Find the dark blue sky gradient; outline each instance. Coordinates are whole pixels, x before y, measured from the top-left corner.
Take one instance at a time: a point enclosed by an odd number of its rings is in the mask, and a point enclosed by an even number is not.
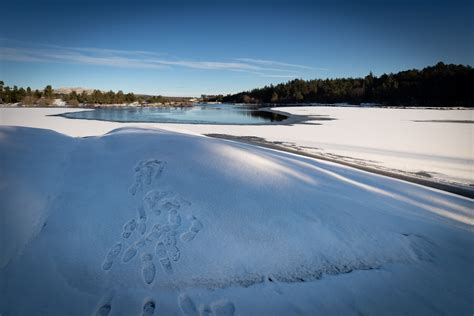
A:
[[[205,2],[165,1],[111,1],[101,2],[57,1],[20,1],[2,4],[0,46],[2,50],[0,69],[0,77],[7,84],[39,88],[49,83],[55,86],[79,86],[169,95],[198,95],[202,93],[230,93],[272,83],[284,82],[294,77],[307,79],[349,76],[364,76],[370,71],[378,74],[431,65],[440,62],[474,65],[474,6],[471,1],[355,1],[315,2],[279,1],[270,2],[240,1],[209,1]],[[117,60],[112,64],[100,58]],[[138,55],[126,51],[142,51]]]

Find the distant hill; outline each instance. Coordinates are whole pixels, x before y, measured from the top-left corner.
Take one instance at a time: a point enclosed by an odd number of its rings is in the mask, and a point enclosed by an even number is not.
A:
[[[54,89],[54,93],[59,94],[68,94],[74,91],[75,92],[78,94],[80,94],[84,92],[84,91],[89,95],[93,93],[94,89],[90,89],[81,87],[62,87]]]

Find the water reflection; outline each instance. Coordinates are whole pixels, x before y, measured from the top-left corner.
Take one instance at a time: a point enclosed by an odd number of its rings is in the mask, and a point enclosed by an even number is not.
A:
[[[174,107],[152,108],[103,108],[90,111],[86,111],[66,113],[59,115],[68,118],[123,122],[144,122],[167,123],[206,124],[233,124],[237,125],[254,124],[268,124],[285,120],[287,116],[271,112],[260,110],[253,106],[246,106],[231,104],[201,104],[191,107]]]

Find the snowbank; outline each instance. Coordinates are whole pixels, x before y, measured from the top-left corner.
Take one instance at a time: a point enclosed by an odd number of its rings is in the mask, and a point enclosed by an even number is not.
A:
[[[293,114],[310,116],[310,120],[304,124],[251,126],[207,125],[174,124],[126,123],[74,120],[59,117],[45,116],[78,110],[72,109],[36,109],[6,108],[0,109],[0,124],[44,128],[50,129],[72,136],[93,136],[102,135],[114,129],[127,126],[138,127],[157,127],[169,130],[198,134],[225,134],[237,136],[255,136],[314,154],[363,166],[421,177],[436,181],[454,183],[466,186],[474,183],[474,151],[473,146],[474,124],[465,121],[474,121],[474,110],[395,109],[379,108],[331,107],[287,107],[275,109]],[[319,119],[328,117],[335,119],[330,121]]]
[[[222,140],[157,130],[119,129],[101,137],[71,138],[46,130],[16,127],[0,127],[0,151],[2,155],[0,191],[1,226],[0,311],[1,315],[146,315],[157,314],[200,315],[325,314],[380,314],[384,313],[427,314],[472,314],[473,254],[473,201],[431,189],[329,163],[276,151]]]

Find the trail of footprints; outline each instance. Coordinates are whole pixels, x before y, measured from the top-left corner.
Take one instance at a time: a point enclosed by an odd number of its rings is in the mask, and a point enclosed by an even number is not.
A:
[[[155,310],[156,306],[154,301],[150,300],[151,301],[147,301],[143,306],[142,316],[150,316],[154,315]],[[112,310],[112,307],[110,303],[106,303],[101,306],[98,309],[95,314],[95,316],[108,316]]]
[[[157,270],[155,262],[159,263],[163,272],[167,274],[173,274],[173,264],[177,263],[182,255],[178,245],[178,241],[187,242],[193,241],[204,226],[196,217],[191,215],[188,219],[189,224],[184,229],[183,220],[179,212],[184,208],[189,207],[191,203],[181,198],[176,193],[154,189],[156,183],[163,171],[166,163],[155,159],[140,161],[134,169],[134,182],[129,188],[129,193],[133,196],[143,192],[142,204],[137,207],[137,217],[129,220],[123,225],[120,241],[116,242],[108,251],[102,264],[102,270],[109,271],[118,260],[125,265],[140,254],[142,268],[141,272],[144,283],[149,285],[153,283]],[[178,298],[178,306],[185,315],[233,316],[235,309],[233,303],[227,300],[216,301],[209,305],[205,304],[197,307],[191,298],[185,294],[180,294]],[[152,299],[143,304],[143,316],[150,316],[154,314],[157,305]],[[96,316],[108,316],[112,309],[111,302],[109,301],[100,306],[96,311]],[[148,223],[148,215],[152,215],[156,222],[152,224]],[[137,240],[131,241],[133,235],[139,236]]]
[[[129,191],[133,196],[142,191],[148,186],[152,185],[154,181],[159,178],[167,162],[152,159],[140,161],[135,167],[134,170],[135,176],[134,174],[135,179],[134,183],[130,186]]]
[[[186,316],[233,316],[235,312],[235,306],[231,301],[224,299],[213,302],[210,305],[206,304],[201,304],[198,308],[192,299],[187,295],[185,293],[178,295],[178,305],[182,313]],[[156,308],[156,303],[152,300],[148,300],[143,304],[142,311],[142,316],[150,316],[154,315]],[[108,316],[112,310],[112,303],[109,301],[99,306],[95,313],[95,316]]]
[[[128,190],[134,196],[140,193],[144,193],[141,205],[137,209],[137,217],[129,220],[124,224],[121,234],[121,240],[114,244],[108,251],[102,264],[102,269],[106,271],[111,269],[116,261],[126,264],[141,254],[142,276],[144,283],[153,284],[157,270],[155,262],[160,265],[163,272],[167,274],[173,274],[173,265],[178,262],[181,256],[181,251],[178,245],[178,241],[191,242],[203,228],[203,224],[193,215],[189,219],[188,228],[184,228],[183,221],[179,211],[192,204],[181,198],[175,193],[156,189],[156,183],[163,171],[166,163],[155,159],[150,159],[139,162],[134,169],[134,182]],[[150,224],[148,215],[152,216],[156,223]],[[138,236],[138,239],[132,241],[132,236]]]

